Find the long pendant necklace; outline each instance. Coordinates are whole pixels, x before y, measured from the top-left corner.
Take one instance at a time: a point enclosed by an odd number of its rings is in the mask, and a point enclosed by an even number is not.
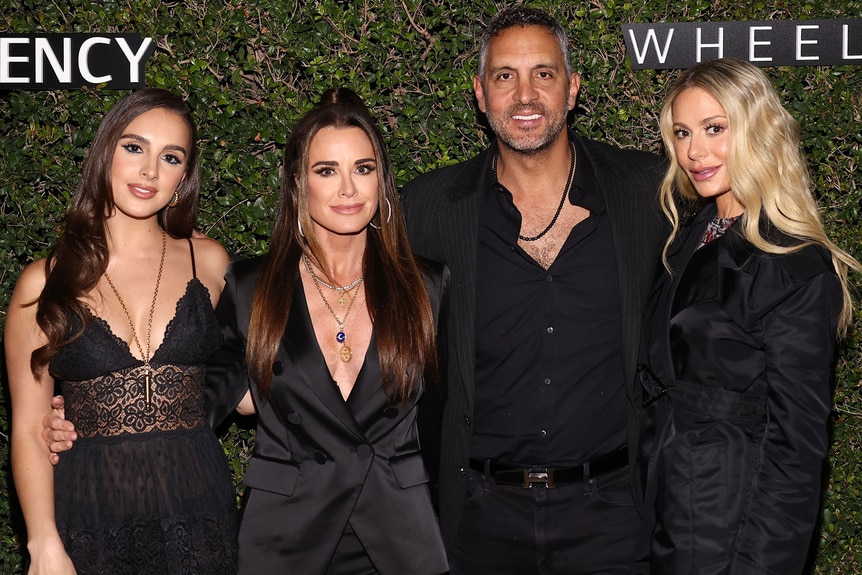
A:
[[[537,235],[529,237],[523,236],[519,234],[518,238],[523,241],[531,242],[540,239],[552,229],[560,215],[570,188],[572,183],[576,160],[576,155],[573,142],[569,140],[570,156],[570,167],[566,184],[557,209],[552,219],[546,228]],[[494,156],[492,165],[495,177],[497,177],[497,163],[500,152],[496,152]]]
[[[128,321],[132,336],[132,339],[135,343],[142,358],[144,365],[144,377],[145,399],[147,405],[151,405],[152,389],[152,368],[150,362],[150,354],[151,332],[152,322],[161,280],[166,250],[166,234],[162,229],[162,238],[161,257],[152,301],[148,317],[146,341],[146,353],[145,353],[137,336],[131,316],[123,300],[107,272],[103,273],[110,287],[121,306]]]
[[[321,278],[315,274],[306,255],[303,255],[303,262],[306,269],[310,276],[316,283],[325,287],[338,293],[338,304],[343,307],[347,302],[347,294],[362,282],[362,276],[345,286],[334,286],[326,282]]]
[[[304,255],[303,260],[310,277],[314,280],[314,285],[326,308],[335,320],[339,329],[336,334],[336,341],[341,345],[338,356],[342,362],[349,362],[352,358],[352,351],[346,342],[346,338],[345,325],[350,312],[359,295],[352,297],[345,313],[343,318],[339,318],[325,296],[320,286],[321,283],[328,285],[319,278],[311,269],[310,264]],[[351,283],[351,289],[361,284],[363,280],[361,276]]]

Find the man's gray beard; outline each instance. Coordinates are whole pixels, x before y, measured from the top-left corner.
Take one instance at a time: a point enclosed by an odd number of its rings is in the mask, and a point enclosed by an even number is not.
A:
[[[548,149],[554,142],[558,136],[566,128],[566,117],[564,115],[559,125],[551,126],[544,132],[538,140],[538,144],[520,145],[513,141],[515,139],[508,136],[504,128],[504,124],[489,116],[487,118],[492,131],[496,136],[499,145],[506,147],[510,151],[527,156],[534,156]]]

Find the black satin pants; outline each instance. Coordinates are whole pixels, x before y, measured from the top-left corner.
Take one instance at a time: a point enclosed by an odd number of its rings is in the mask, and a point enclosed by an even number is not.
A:
[[[349,524],[348,524],[340,539],[332,559],[324,575],[378,575],[378,571],[372,563],[360,541]]]

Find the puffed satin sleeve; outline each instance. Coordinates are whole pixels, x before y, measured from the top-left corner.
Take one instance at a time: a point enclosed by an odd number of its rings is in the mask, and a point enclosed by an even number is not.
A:
[[[249,387],[249,379],[245,363],[245,350],[253,293],[253,286],[243,286],[243,274],[237,270],[238,266],[245,267],[249,262],[231,262],[225,276],[226,283],[215,311],[221,329],[222,345],[218,352],[207,363],[206,384],[207,418],[211,427],[216,428],[234,411]]]
[[[735,543],[730,575],[764,574],[789,575],[802,573],[819,507],[822,468],[828,446],[827,423],[831,408],[831,379],[834,362],[834,342],[837,320],[843,301],[839,280],[834,273],[828,272],[813,276],[763,318],[766,378],[768,383],[768,420],[760,470]]]

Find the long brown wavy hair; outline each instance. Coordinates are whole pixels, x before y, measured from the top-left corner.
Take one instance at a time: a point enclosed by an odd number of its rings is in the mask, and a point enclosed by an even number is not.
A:
[[[132,93],[117,102],[105,116],[89,149],[71,206],[65,216],[62,234],[45,261],[46,283],[38,299],[36,318],[38,325],[47,337],[47,343],[33,351],[31,358],[31,368],[36,375],[44,368],[59,348],[77,338],[83,330],[69,334],[70,312],[78,316],[81,325],[86,325],[88,315],[81,299],[95,287],[107,268],[109,257],[106,238],[106,220],[114,211],[111,167],[117,143],[128,125],[141,114],[154,109],[163,109],[182,118],[189,128],[192,146],[186,158],[186,174],[177,189],[179,204],[162,209],[158,215],[159,225],[174,238],[190,238],[196,219],[199,199],[200,173],[196,127],[188,108],[180,97],[162,89],[146,88]]]
[[[297,123],[286,144],[282,169],[280,202],[268,253],[254,296],[246,352],[246,363],[263,399],[267,399],[272,378],[272,369],[287,322],[300,259],[304,253],[327,269],[327,258],[316,238],[308,208],[308,153],[313,138],[323,128],[360,128],[371,141],[378,164],[378,210],[367,233],[367,241],[362,264],[367,305],[376,332],[379,358],[384,388],[389,395],[404,400],[410,396],[421,369],[428,377],[436,373],[435,326],[430,304],[417,263],[410,251],[391,166],[383,139],[369,111],[356,94],[347,88],[327,89],[318,104]]]

